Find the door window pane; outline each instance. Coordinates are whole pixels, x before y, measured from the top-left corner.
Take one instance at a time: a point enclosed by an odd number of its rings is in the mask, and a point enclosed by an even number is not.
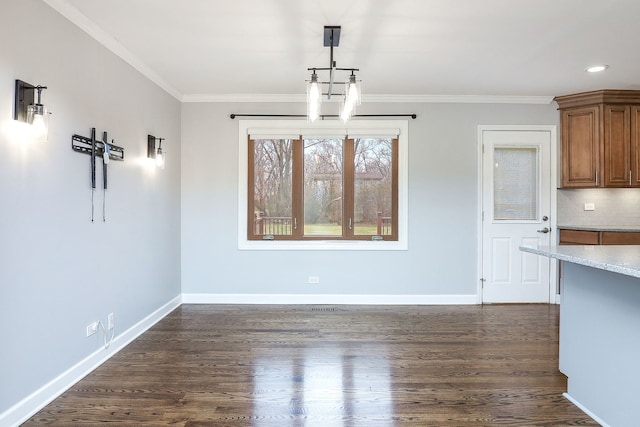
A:
[[[392,235],[392,189],[393,185],[392,162],[392,139],[372,138],[355,138],[354,143],[354,235]]]
[[[538,218],[538,157],[539,153],[537,147],[495,147],[494,152],[494,220],[534,220]]]
[[[304,139],[304,236],[342,236],[343,182],[343,139]]]
[[[253,217],[255,235],[292,235],[292,229],[292,159],[292,139],[258,139],[253,142],[254,158],[254,199],[253,204],[254,208]]]

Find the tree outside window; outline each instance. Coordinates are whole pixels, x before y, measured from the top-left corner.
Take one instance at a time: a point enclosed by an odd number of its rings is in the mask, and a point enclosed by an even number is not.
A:
[[[398,202],[398,138],[378,138],[370,137],[348,138],[326,138],[270,139],[249,137],[248,218],[248,239],[253,240],[263,239],[284,240],[311,240],[316,239],[339,240],[397,240]]]

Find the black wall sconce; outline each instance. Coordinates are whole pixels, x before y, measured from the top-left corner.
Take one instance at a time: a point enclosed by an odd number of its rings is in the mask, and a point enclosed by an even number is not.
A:
[[[164,169],[166,157],[166,153],[162,149],[161,143],[166,138],[158,138],[152,135],[148,135],[148,158],[155,159],[156,164],[159,168]],[[156,148],[156,141],[158,141],[158,144]]]
[[[14,119],[32,125],[34,136],[46,140],[48,135],[48,123],[51,112],[42,104],[41,97],[42,91],[48,87],[39,85],[35,86],[20,80],[15,80],[15,87],[14,110]],[[37,91],[37,101],[35,97]]]

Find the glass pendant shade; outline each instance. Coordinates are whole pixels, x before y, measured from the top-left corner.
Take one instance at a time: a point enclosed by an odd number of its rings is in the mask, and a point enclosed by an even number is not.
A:
[[[313,73],[310,81],[307,87],[307,116],[309,121],[313,121],[317,120],[320,114],[320,107],[322,100],[322,93],[321,88],[317,75]]]
[[[355,76],[351,76],[350,80],[348,84],[347,95],[347,101],[355,106],[360,104],[360,97],[358,85],[356,81],[355,80]]]
[[[160,169],[164,169],[165,165],[165,154],[162,149],[161,147],[158,147],[155,158],[156,164],[156,166],[160,168]]]
[[[27,109],[27,122],[31,124],[32,129],[31,131],[34,138],[41,139],[46,141],[48,138],[48,129],[49,113],[47,109],[41,104],[36,104],[34,105],[29,105]]]
[[[351,75],[345,85],[346,88],[343,101],[341,102],[340,111],[340,117],[343,122],[347,121],[355,114],[356,106],[361,103],[361,91],[359,82],[356,79],[356,75]]]

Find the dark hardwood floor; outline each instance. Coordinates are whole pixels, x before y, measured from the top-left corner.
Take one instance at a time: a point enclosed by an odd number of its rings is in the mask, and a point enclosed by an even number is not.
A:
[[[558,370],[558,307],[550,305],[419,306],[243,306],[183,305],[30,419],[25,426],[51,425],[68,426],[108,424],[126,426],[387,426],[536,426],[599,425],[562,397],[567,380]]]

